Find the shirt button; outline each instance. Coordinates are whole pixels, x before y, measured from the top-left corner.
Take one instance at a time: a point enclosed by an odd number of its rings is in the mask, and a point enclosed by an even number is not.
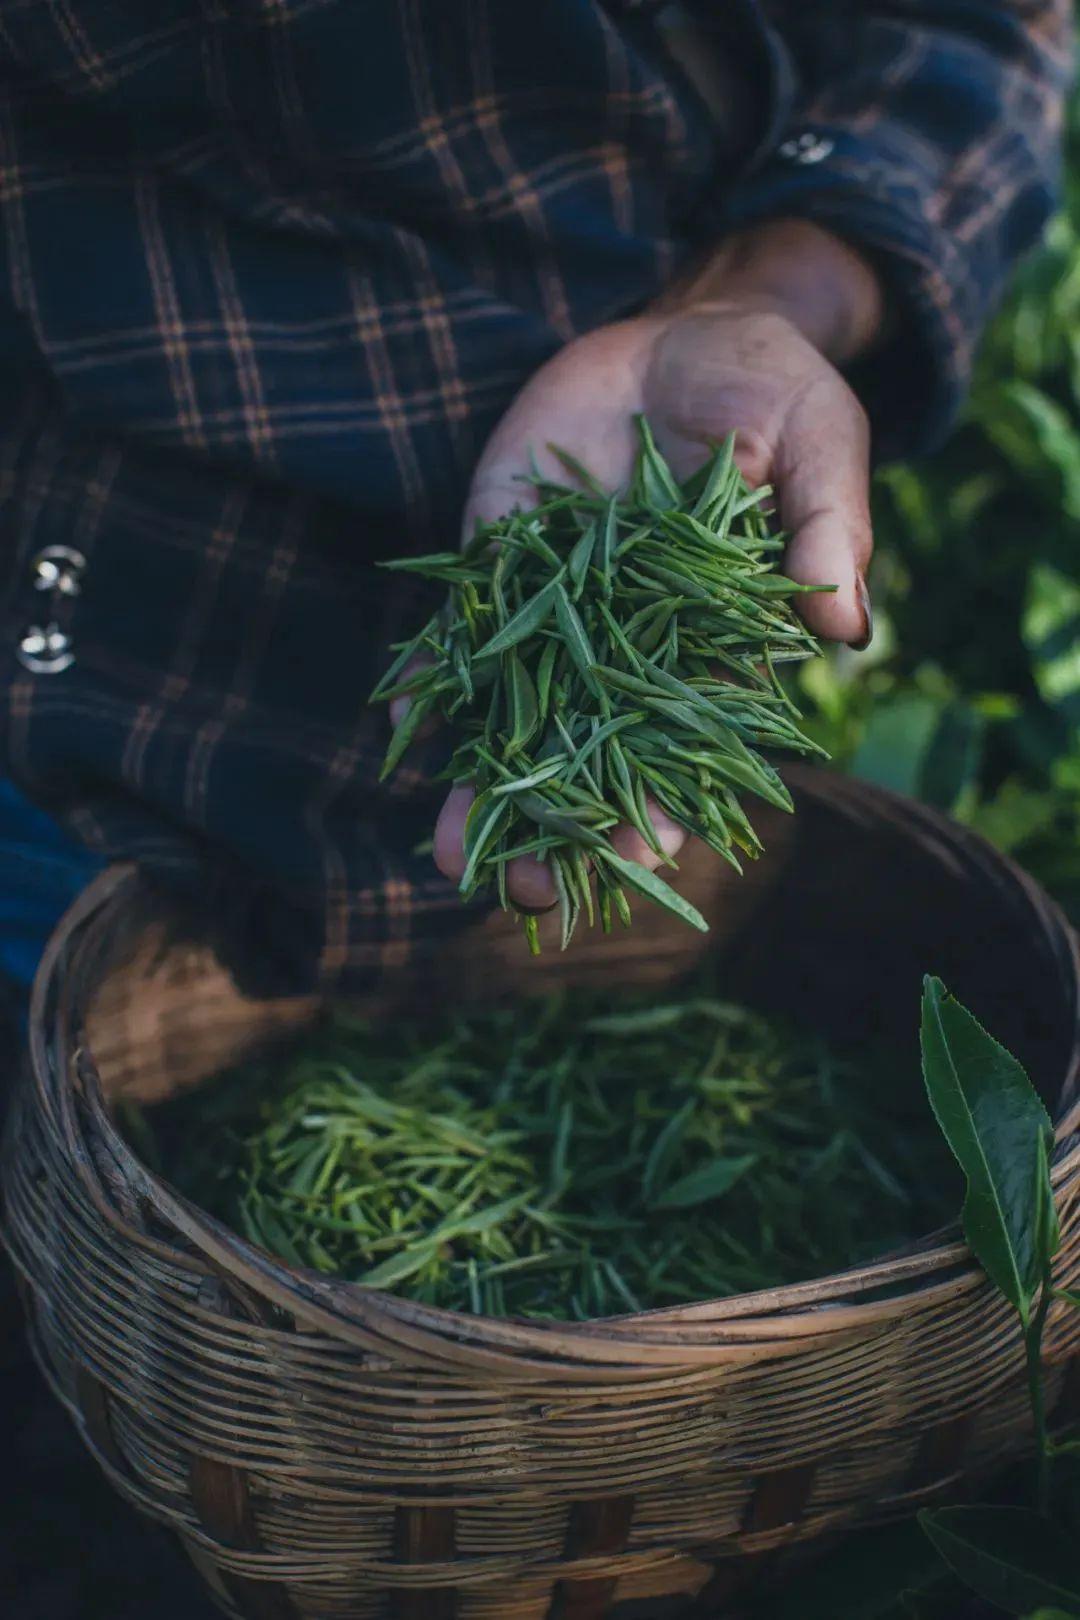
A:
[[[779,156],[788,161],[804,166],[819,163],[831,155],[836,145],[832,138],[807,131],[785,140],[778,150]]]
[[[20,663],[30,672],[40,674],[57,674],[70,667],[74,662],[71,637],[60,629],[55,621],[44,626],[32,625],[26,630],[19,643],[17,654]]]
[[[82,553],[72,548],[56,545],[44,549],[34,560],[33,567],[35,588],[42,591],[56,591],[65,596],[79,595],[81,577],[86,567],[86,560]]]

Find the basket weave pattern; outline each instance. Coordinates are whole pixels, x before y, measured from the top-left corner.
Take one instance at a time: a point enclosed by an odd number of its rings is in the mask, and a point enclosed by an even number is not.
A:
[[[130,1502],[179,1533],[225,1610],[257,1620],[585,1620],[622,1611],[651,1617],[696,1597],[701,1612],[720,1612],[740,1581],[787,1545],[917,1508],[1029,1441],[1020,1341],[1011,1315],[951,1233],[856,1272],[771,1292],[585,1325],[496,1321],[447,1313],[290,1269],[226,1232],[145,1171],[112,1127],[102,1089],[158,1091],[194,1079],[269,1029],[303,1021],[311,1004],[245,1004],[207,954],[190,947],[143,957],[111,984],[125,986],[128,1048],[100,1013],[103,944],[121,928],[138,880],[125,872],[103,879],[69,918],[41,971],[32,1016],[32,1073],[21,1091],[6,1156],[5,1235],[23,1279],[35,1351],[109,1479]],[[931,880],[982,896],[979,928],[1022,947],[1033,1070],[1058,1100],[1058,1147],[1053,1174],[1063,1232],[1058,1282],[1080,1283],[1080,1147],[1077,1140],[1077,967],[1072,933],[1037,889],[976,839],[888,796],[833,782],[806,789],[811,838],[873,844],[886,834],[915,849]],[[1058,1422],[1077,1408],[1080,1313],[1055,1304],[1046,1333],[1047,1398]],[[784,912],[783,879],[761,904]]]

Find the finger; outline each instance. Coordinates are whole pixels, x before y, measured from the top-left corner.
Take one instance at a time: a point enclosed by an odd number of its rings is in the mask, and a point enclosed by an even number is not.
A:
[[[433,845],[435,863],[443,875],[455,882],[460,882],[466,863],[463,846],[465,822],[476,791],[469,785],[458,785],[448,794],[436,823]],[[522,856],[509,864],[507,886],[508,894],[515,904],[527,911],[545,911],[556,903],[556,891],[549,867],[534,856]],[[635,829],[625,824],[613,831],[612,844],[620,855],[654,870],[661,864],[660,859]],[[650,799],[647,806],[663,852],[673,858],[686,842],[686,833]]]
[[[508,876],[508,890],[516,903],[527,909],[540,910],[549,908],[557,901],[555,887],[548,867],[534,857],[523,857],[511,864]],[[661,860],[637,830],[628,824],[623,824],[613,830],[611,841],[617,853],[644,866],[651,871],[662,865]],[[647,799],[647,809],[663,853],[674,858],[686,841],[687,833],[651,799]]]
[[[465,822],[475,797],[475,790],[471,785],[463,784],[453,787],[447,796],[437,820],[433,841],[433,852],[435,863],[441,874],[459,884],[465,870],[464,837]],[[553,880],[547,867],[532,856],[520,858],[511,863],[508,872],[508,892],[512,900],[524,909],[542,911],[555,904],[556,897]]]
[[[723,442],[729,432],[734,432],[733,458],[746,483],[753,489],[771,481],[773,458],[772,445],[763,434],[741,428],[736,421],[729,426],[727,415],[714,412],[707,419],[707,426],[695,433],[680,417],[677,428],[659,421],[654,430],[654,436],[677,481],[683,483],[693,476],[715,452],[717,445]]]
[[[637,862],[650,870],[654,870],[661,865],[661,860],[636,829],[624,823],[613,831],[611,840],[616,852],[624,858]],[[666,855],[675,857],[687,839],[686,831],[676,823],[652,800],[647,799],[647,808],[661,847]]]
[[[836,593],[804,596],[798,607],[810,630],[824,638],[857,646],[867,644],[872,627],[864,577],[873,547],[869,504],[870,452],[868,424],[860,406],[843,384],[831,384],[809,391],[783,428],[774,466],[781,523],[791,536],[784,563],[785,572],[800,583],[836,585]]]
[[[507,887],[510,898],[521,908],[527,911],[545,911],[555,904],[557,897],[554,883],[549,867],[534,856],[522,856],[510,863],[507,878]]]
[[[465,870],[466,863],[463,846],[465,821],[475,796],[475,790],[469,785],[457,785],[450,790],[437,819],[433,840],[433,856],[440,873],[455,882],[460,882]]]

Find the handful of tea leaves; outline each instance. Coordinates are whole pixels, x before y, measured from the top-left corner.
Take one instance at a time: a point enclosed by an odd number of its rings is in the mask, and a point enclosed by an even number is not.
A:
[[[452,1017],[423,1033],[400,1023],[385,1031],[338,1020],[291,1057],[249,1067],[164,1111],[177,1150],[167,1171],[183,1191],[252,1240],[290,1262],[393,1291],[428,1304],[489,1314],[589,1318],[774,1286],[837,1269],[906,1241],[950,1214],[957,1200],[947,1154],[912,1087],[905,1118],[903,1086],[867,1085],[866,1070],[833,1057],[823,1045],[721,1000],[703,982],[664,1002],[627,997],[616,1015],[606,992],[582,990]]]
[[[708,927],[698,911],[655,874],[614,850],[610,831],[626,821],[669,867],[650,816],[647,794],[675,821],[741,870],[739,852],[754,858],[762,848],[740,800],[747,792],[789,811],[790,795],[760,748],[822,754],[799,728],[799,713],[778,679],[777,665],[813,656],[818,644],[792,611],[789,598],[808,589],[773,571],[784,541],[771,533],[761,507],[770,490],[750,491],[733,460],[732,437],[686,485],[677,484],[642,418],[640,455],[626,499],[605,493],[571,457],[562,456],[578,487],[538,481],[539,504],[481,528],[463,550],[385,563],[450,586],[446,604],[404,645],[372,696],[379,700],[408,695],[412,702],[389,747],[382,774],[393,772],[422,723],[434,714],[453,723],[457,744],[446,776],[475,784],[476,796],[465,826],[464,896],[493,883],[508,910],[507,864],[529,853],[549,863],[561,910],[564,948],[582,914],[594,922],[590,872],[595,874],[600,923],[609,932],[614,912],[629,923],[625,888],[638,891],[703,931]],[[538,949],[536,919],[523,918],[531,949]]]

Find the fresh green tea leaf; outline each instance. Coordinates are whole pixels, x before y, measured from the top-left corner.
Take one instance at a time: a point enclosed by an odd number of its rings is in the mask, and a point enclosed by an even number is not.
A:
[[[659,451],[645,417],[640,415],[636,420],[642,448],[638,468],[638,474],[643,502],[648,505],[663,509],[680,502],[682,495],[666,461]]]
[[[385,780],[396,768],[419,731],[434,709],[437,695],[430,692],[413,698],[406,714],[395,729],[380,772],[380,781]]]
[[[921,1040],[925,1083],[935,1115],[968,1183],[962,1216],[965,1235],[975,1255],[1001,1293],[1013,1304],[1026,1324],[1057,1224],[1048,1219],[1045,1203],[1049,1186],[1046,1169],[1053,1132],[1046,1110],[1018,1061],[988,1034],[937,978],[928,977],[924,982]]]
[[[749,1154],[734,1158],[720,1159],[691,1172],[663,1188],[655,1198],[655,1208],[685,1208],[706,1203],[727,1193],[757,1162],[757,1155]]]
[[[597,538],[597,526],[594,519],[586,528],[570,553],[568,564],[568,570],[574,597],[578,597],[582,590]]]
[[[561,575],[557,575],[545,585],[510,618],[506,625],[478,650],[477,658],[485,658],[504,653],[541,629],[554,612],[558,593],[562,590]]]
[[[473,802],[466,819],[464,849],[467,862],[459,887],[463,894],[470,893],[474,885],[479,863],[492,848],[502,828],[506,823],[510,808],[509,801],[505,798],[493,802],[493,793],[480,794]]]
[[[404,1249],[367,1271],[356,1280],[360,1284],[369,1288],[388,1289],[397,1286],[413,1277],[437,1256],[439,1244],[430,1242],[426,1244],[418,1244],[409,1249]]]
[[[504,758],[508,760],[528,747],[539,725],[539,707],[537,690],[532,678],[516,650],[512,649],[506,656],[506,681],[509,700],[510,729]]]
[[[600,847],[596,852],[598,858],[614,869],[623,882],[702,932],[708,932],[709,925],[697,909],[654,873],[638,863],[620,856],[612,848]]]
[[[409,663],[418,653],[427,639],[434,633],[437,625],[437,616],[433,616],[416,635],[402,645],[399,652],[371,693],[371,701],[378,701],[393,688],[398,677]]]
[[[594,683],[592,669],[597,660],[587,633],[577,612],[563,586],[559,582],[555,598],[555,610],[557,622],[570,656],[587,686],[592,687]]]

